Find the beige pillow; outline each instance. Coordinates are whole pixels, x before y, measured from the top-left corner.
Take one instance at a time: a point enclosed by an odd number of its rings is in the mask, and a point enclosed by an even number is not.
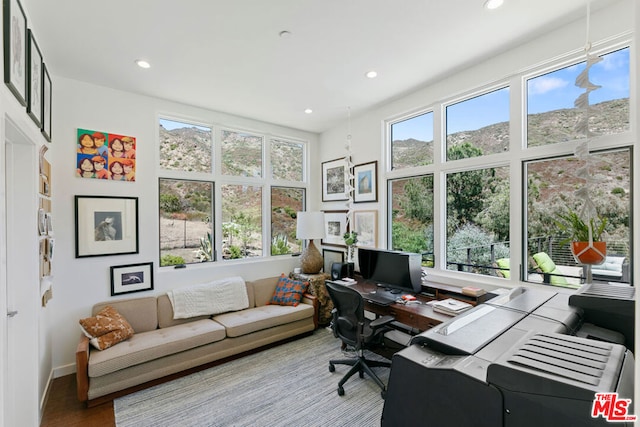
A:
[[[92,345],[99,350],[103,350],[129,338],[134,334],[134,330],[124,317],[113,307],[107,306],[93,317],[81,319],[79,322],[83,333],[89,338]]]

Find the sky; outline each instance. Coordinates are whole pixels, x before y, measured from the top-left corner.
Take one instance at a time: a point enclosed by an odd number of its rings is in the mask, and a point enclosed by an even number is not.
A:
[[[576,77],[585,69],[585,62],[527,80],[527,110],[529,114],[534,114],[566,108],[574,108],[574,101],[585,90],[575,86]],[[446,107],[447,133],[476,130],[489,125],[509,120],[509,88],[504,88]],[[603,56],[603,60],[592,66],[589,72],[590,81],[603,87],[590,93],[590,105],[614,99],[629,98],[629,75],[630,71],[629,58],[629,47]],[[433,141],[433,113],[429,113],[391,125],[393,140],[403,140],[411,138],[423,141]]]

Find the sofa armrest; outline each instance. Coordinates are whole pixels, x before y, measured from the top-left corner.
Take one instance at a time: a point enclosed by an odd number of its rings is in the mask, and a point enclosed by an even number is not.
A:
[[[622,264],[622,274],[621,281],[624,283],[630,283],[630,264],[626,262]]]
[[[89,338],[83,335],[81,338],[76,350],[76,372],[77,396],[79,401],[84,402],[88,400],[88,392],[89,384],[88,369],[89,347]]]
[[[308,293],[304,293],[306,294],[303,294],[302,302],[313,306],[314,314],[313,318],[314,324],[314,329],[317,329],[319,324],[319,303],[317,297]]]

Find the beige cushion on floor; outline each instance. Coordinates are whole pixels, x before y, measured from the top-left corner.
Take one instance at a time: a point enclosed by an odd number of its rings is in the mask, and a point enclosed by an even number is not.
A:
[[[223,340],[226,334],[223,326],[209,319],[205,319],[147,332],[136,334],[128,340],[102,351],[91,351],[89,361],[89,378],[103,375],[128,367],[193,348],[218,341]]]
[[[212,319],[221,324],[226,328],[227,336],[232,337],[237,337],[268,328],[289,323],[295,321],[313,317],[314,311],[311,305],[301,303],[297,307],[289,306],[269,305],[261,306],[236,312],[227,313],[214,316]]]

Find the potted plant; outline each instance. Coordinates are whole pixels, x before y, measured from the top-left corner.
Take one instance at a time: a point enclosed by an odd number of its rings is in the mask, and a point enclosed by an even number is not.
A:
[[[355,245],[358,241],[358,233],[354,231],[349,231],[344,234],[343,237],[345,244],[347,247],[347,263],[354,263],[354,255]]]
[[[568,233],[568,237],[560,242],[560,244],[571,243],[571,250],[578,263],[585,264],[600,264],[605,260],[606,254],[606,242],[602,241],[602,235],[605,229],[607,222],[606,218],[591,218],[586,222],[577,212],[570,210],[565,214],[557,214],[561,221],[556,221],[558,227],[563,231]]]

